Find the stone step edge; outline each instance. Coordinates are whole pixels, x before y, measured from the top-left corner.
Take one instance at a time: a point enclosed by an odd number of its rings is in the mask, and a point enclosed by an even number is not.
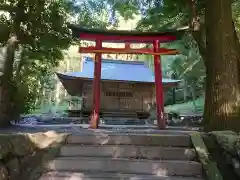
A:
[[[99,134],[72,134],[69,136],[82,137],[94,137],[98,138],[101,137],[99,138],[115,137],[123,136],[130,137],[134,136],[134,137],[138,136],[153,137],[153,136],[156,137],[167,137],[165,136],[172,137],[189,137],[190,139],[190,135],[188,134],[168,134],[164,133],[160,134],[162,133],[156,134],[158,133],[150,134],[152,133],[146,134],[148,133],[144,134],[131,134],[131,132],[127,133],[128,132],[122,132],[127,134],[107,134],[103,135]],[[193,133],[196,131],[191,132]]]
[[[133,162],[144,162],[161,163],[188,163],[196,165],[202,164],[199,162],[195,161],[179,160],[159,160],[143,159],[136,159],[120,158],[104,157],[96,157],[98,158],[90,157],[63,157],[59,156],[61,157],[57,157],[52,161],[57,160],[80,160],[86,160],[93,161],[97,160],[106,161],[116,161]]]
[[[149,160],[156,161],[152,163],[156,163],[166,161],[175,161],[188,162],[192,163],[190,162],[196,162],[200,164],[199,162],[195,160],[197,158],[190,159],[192,160],[186,159],[174,159],[168,158],[170,159],[166,158],[168,159],[162,158],[151,158],[139,156],[133,157],[134,156],[130,157],[126,156],[128,157],[123,156],[125,157],[115,158],[113,159],[113,157],[111,156],[101,156],[101,158],[107,158],[111,159],[115,160],[134,160],[141,161],[141,160],[146,162],[146,160]],[[99,159],[99,156],[86,156],[88,155],[80,156],[68,156],[62,155],[57,157],[58,158],[74,158],[72,157],[76,158],[88,158]],[[84,160],[86,159],[82,159]]]
[[[100,172],[102,173],[96,172],[81,172],[77,171],[73,172],[67,171],[51,171],[42,175],[42,177],[38,180],[47,180],[47,178],[52,178],[54,177],[59,178],[59,176],[65,179],[71,177],[82,178],[85,176],[87,176],[87,178],[91,178],[93,179],[97,178],[110,179],[116,179],[120,178],[121,180],[125,179],[125,180],[129,179],[129,180],[133,179],[140,180],[180,180],[204,180],[201,178],[192,177],[174,176],[162,176],[148,175],[140,174],[142,175],[137,174],[133,174],[117,173],[110,173]]]
[[[150,146],[152,147],[147,146],[143,146],[123,145],[90,145],[77,145],[69,144],[71,145],[66,145],[61,148],[59,157],[74,157],[72,156],[79,157],[112,157],[116,155],[117,152],[117,155],[116,157],[130,158],[151,159],[163,159],[167,158],[167,160],[176,158],[176,160],[185,160],[183,161],[191,160],[195,160],[196,158],[196,153],[195,149],[191,148],[175,147],[166,147]],[[126,154],[125,152],[121,152],[123,149],[127,149],[129,146],[130,150],[134,150],[130,153]],[[101,153],[106,149],[104,148],[111,148],[111,150],[106,150],[110,152],[105,153]],[[95,150],[97,150],[94,148],[97,148],[98,152],[91,152],[89,151]],[[76,151],[72,155],[73,150]],[[161,153],[159,152],[163,152],[163,156]],[[81,152],[84,150],[83,154]],[[118,152],[119,152],[121,153],[119,155]],[[181,156],[182,157],[177,157],[177,156]],[[144,151],[148,150],[148,152]],[[173,156],[173,158],[170,157]],[[155,149],[150,149],[153,148]]]
[[[150,148],[148,149],[154,148],[158,148],[162,150],[188,150],[196,152],[194,148],[193,147],[189,147],[167,146],[160,146],[152,145],[148,146],[140,145],[122,144],[78,144],[72,143],[74,144],[68,143],[70,144],[65,144],[60,148],[71,148],[75,147],[80,148],[111,148],[115,149],[120,148],[126,148],[130,147],[135,149]]]
[[[176,176],[193,177],[202,177],[202,166],[200,163],[192,161],[160,160],[144,160],[132,159],[114,158],[116,159],[110,158],[101,158],[67,157],[68,158],[63,157],[59,157],[52,161],[51,161],[46,165],[46,169],[50,171],[89,171],[89,170],[97,172],[106,172],[119,173],[117,172],[126,173],[142,174],[155,175],[156,173],[159,175],[171,176],[176,175]]]
[[[118,147],[116,148],[123,147],[128,147],[145,148],[152,148],[169,149],[180,149],[178,150],[183,149],[193,150],[195,151],[193,147],[186,147],[170,146],[161,146],[153,145],[149,146],[149,145],[144,146],[144,145],[121,144],[83,144],[67,143],[62,146],[63,147],[77,147],[81,148],[88,147],[94,147],[92,148],[99,147]]]
[[[189,135],[168,135],[170,134],[164,135],[117,135],[113,134],[115,135],[104,136],[90,135],[70,135],[67,139],[66,144],[74,144],[91,145],[89,144],[102,145],[106,144],[113,145],[143,145],[152,146],[173,147],[192,147],[192,145],[191,140]],[[143,138],[143,143],[139,140]]]

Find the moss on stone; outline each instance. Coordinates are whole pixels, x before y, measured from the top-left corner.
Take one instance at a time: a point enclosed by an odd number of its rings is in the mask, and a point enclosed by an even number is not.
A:
[[[204,171],[208,180],[223,180],[223,178],[218,168],[216,163],[212,161],[209,155],[209,153],[206,146],[205,145],[200,133],[194,133],[190,135],[191,137],[192,142],[195,149],[197,153],[198,157],[200,161],[203,166]]]
[[[12,159],[8,162],[7,162],[6,166],[8,170],[9,176],[9,180],[14,180],[19,179],[19,178],[21,175],[21,165],[20,160],[16,157]]]
[[[0,135],[0,143],[1,141],[0,146],[0,160],[3,160],[9,153],[10,152],[14,151],[13,150],[13,147],[9,137],[5,135]]]
[[[233,168],[235,173],[240,177],[240,135],[234,132],[229,132],[223,131],[221,132],[213,132],[211,133],[215,139],[222,150],[223,152],[223,156],[227,164],[231,165]]]

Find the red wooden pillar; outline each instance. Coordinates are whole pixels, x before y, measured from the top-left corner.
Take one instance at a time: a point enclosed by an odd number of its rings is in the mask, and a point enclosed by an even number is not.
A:
[[[100,97],[101,91],[100,87],[101,75],[101,53],[96,53],[95,56],[94,76],[92,89],[93,93],[93,104],[91,118],[91,123],[90,127],[94,129],[97,129],[99,124],[99,120],[100,106]],[[100,40],[96,40],[96,48],[102,48],[102,41]]]
[[[155,82],[156,100],[156,109],[157,117],[158,127],[161,129],[165,129],[164,109],[163,92],[162,76],[161,63],[160,55],[154,55],[154,66],[155,78]],[[153,46],[154,52],[158,52],[159,46],[159,42],[160,41],[156,40],[153,42]]]

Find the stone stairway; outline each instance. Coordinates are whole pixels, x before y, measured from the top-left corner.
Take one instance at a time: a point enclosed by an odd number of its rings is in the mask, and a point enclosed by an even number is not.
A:
[[[43,175],[39,180],[202,180],[202,165],[196,161],[196,154],[194,149],[192,149],[192,144],[189,136],[176,134],[144,135],[137,134],[133,135],[122,134],[116,135],[72,135],[68,137],[67,142],[61,149],[60,155],[48,164],[49,172]]]

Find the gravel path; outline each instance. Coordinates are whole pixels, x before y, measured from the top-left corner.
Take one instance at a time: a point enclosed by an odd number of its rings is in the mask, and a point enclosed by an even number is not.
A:
[[[47,127],[33,127],[35,126],[29,127],[13,126],[8,128],[0,129],[0,133],[4,134],[27,133],[34,133],[51,131],[52,130],[58,133],[62,133],[81,134],[85,135],[98,134],[156,134],[169,133],[173,134],[177,133],[177,134],[181,133],[186,134],[197,131],[199,129],[195,128],[177,127],[169,127],[165,130],[159,130],[155,128],[153,127],[155,126],[143,126],[133,125],[129,126],[111,125],[101,125],[99,129],[88,129],[88,125],[72,125],[66,124],[67,127],[62,126],[50,125]]]

